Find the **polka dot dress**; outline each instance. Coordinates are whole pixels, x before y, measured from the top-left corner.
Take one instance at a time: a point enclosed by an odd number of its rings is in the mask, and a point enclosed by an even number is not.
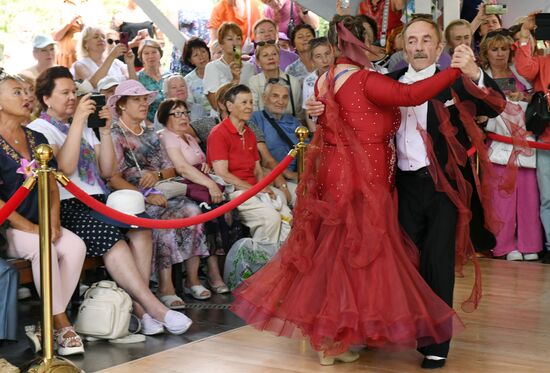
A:
[[[120,240],[126,240],[125,234],[123,233],[124,229],[100,221],[90,215],[91,209],[75,198],[64,200],[61,201],[61,225],[76,234],[85,242],[87,249],[87,256],[95,257],[96,256],[103,256],[114,244]],[[104,195],[94,195],[93,197],[104,204],[106,200]]]

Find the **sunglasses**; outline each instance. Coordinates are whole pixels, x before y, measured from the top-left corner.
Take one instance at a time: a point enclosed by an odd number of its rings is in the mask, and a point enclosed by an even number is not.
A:
[[[188,116],[190,115],[191,111],[178,111],[174,112],[168,114],[171,116],[174,116],[176,118],[181,118],[183,115]]]
[[[116,39],[108,38],[107,41],[107,43],[111,45],[113,44],[118,45],[120,42],[120,40]]]
[[[495,30],[487,33],[485,37],[487,38],[491,38],[496,36],[499,35],[512,37],[513,35],[513,33],[509,30],[505,28],[500,28],[502,29]]]
[[[257,47],[258,46],[262,47],[266,45],[276,45],[276,40],[269,40],[265,41],[256,42],[253,44]]]

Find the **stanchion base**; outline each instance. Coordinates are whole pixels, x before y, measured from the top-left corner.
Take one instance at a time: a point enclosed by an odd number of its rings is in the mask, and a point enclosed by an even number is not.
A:
[[[41,357],[34,360],[28,365],[27,373],[84,373],[84,370],[82,370],[76,366],[70,361],[66,359],[59,357],[54,356],[51,361],[47,362]]]

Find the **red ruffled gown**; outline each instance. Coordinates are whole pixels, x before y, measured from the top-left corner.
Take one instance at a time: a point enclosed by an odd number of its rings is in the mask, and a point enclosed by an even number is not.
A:
[[[308,149],[305,171],[298,190],[300,196],[295,209],[293,229],[285,244],[271,261],[234,291],[235,299],[231,309],[249,324],[261,330],[267,330],[286,337],[308,337],[314,349],[331,354],[343,353],[351,345],[366,345],[370,348],[397,349],[418,347],[447,340],[463,327],[455,312],[433,293],[419,274],[416,266],[418,253],[412,242],[403,233],[398,223],[396,194],[394,190],[395,154],[393,138],[400,124],[399,106],[414,106],[423,103],[451,84],[459,75],[458,71],[449,69],[429,79],[412,85],[404,85],[382,75],[365,70],[354,72],[334,96],[325,94],[326,113],[319,119],[318,129]],[[327,79],[333,82],[333,71]]]

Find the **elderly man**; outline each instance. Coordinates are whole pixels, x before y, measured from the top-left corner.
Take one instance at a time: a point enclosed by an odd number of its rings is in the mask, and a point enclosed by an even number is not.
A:
[[[272,20],[268,18],[264,18],[259,20],[254,24],[253,29],[255,44],[262,43],[277,44],[279,34],[276,23]],[[280,49],[279,53],[280,57],[280,69],[284,71],[286,67],[295,61],[299,58],[297,54],[293,52],[284,49]],[[261,72],[261,69],[256,62],[256,58],[254,54],[249,61],[255,64],[257,73]]]
[[[56,43],[50,36],[44,35],[35,35],[32,41],[33,49],[33,55],[37,62],[35,65],[24,71],[21,73],[35,80],[41,72],[55,65],[56,53]]]
[[[266,85],[263,95],[264,109],[254,112],[250,121],[252,126],[255,126],[262,132],[265,144],[259,142],[258,146],[262,159],[262,166],[269,168],[274,168],[279,162],[283,160],[290,150],[298,141],[294,131],[302,124],[297,118],[289,114],[284,114],[289,101],[289,88],[283,81],[278,82],[271,82]],[[296,161],[294,161],[283,175],[289,182],[281,182],[276,180],[276,184],[284,193],[287,189],[291,199],[291,205],[294,204],[296,197]]]
[[[454,155],[448,149],[447,138],[440,131],[440,119],[436,114],[436,107],[433,101],[439,101],[448,108],[451,124],[455,132],[453,137],[466,149],[470,148],[471,144],[450,90],[446,89],[432,100],[415,107],[401,107],[401,125],[396,135],[397,167],[396,185],[398,193],[399,220],[403,228],[421,252],[419,270],[426,282],[439,297],[452,307],[455,276],[455,237],[457,230],[459,211],[450,196],[456,193],[458,175],[452,176],[446,167]],[[408,84],[430,77],[437,72],[436,62],[443,48],[441,31],[436,23],[427,19],[417,18],[406,24],[403,32],[406,56],[409,63],[407,68],[388,74],[392,78]],[[473,192],[470,206],[466,205],[472,212],[471,232],[475,247],[483,246],[487,249],[495,243],[494,238],[488,231],[483,230],[483,218],[477,193]],[[425,357],[421,367],[429,369],[443,367],[449,351],[450,340],[439,344],[434,344],[418,349]],[[468,93],[463,80],[459,79],[451,88],[458,96],[461,101],[468,101],[478,116],[496,117],[499,113],[483,101],[477,99]],[[472,53],[470,49],[468,64],[463,70],[466,79],[472,79],[479,87],[488,87],[496,92],[500,92],[498,85],[475,64]],[[443,183],[432,178],[429,168],[432,161],[436,168],[441,168],[452,190],[443,192],[439,186]],[[467,165],[460,168],[464,178],[475,191],[475,187],[472,169]],[[418,128],[423,128],[423,132],[430,137],[435,159],[430,159],[423,135]],[[460,46],[462,51],[469,48]]]

